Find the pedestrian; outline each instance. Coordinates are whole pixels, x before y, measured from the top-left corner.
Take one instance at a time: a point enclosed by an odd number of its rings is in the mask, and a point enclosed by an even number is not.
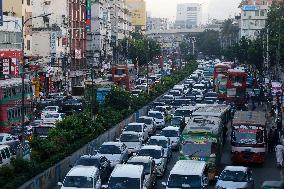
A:
[[[279,144],[275,147],[275,150],[276,154],[277,166],[282,167],[283,165],[283,157],[284,147],[281,143],[277,143]]]
[[[274,135],[272,129],[270,129],[268,135],[267,140],[268,138],[268,152],[273,152],[274,150]]]

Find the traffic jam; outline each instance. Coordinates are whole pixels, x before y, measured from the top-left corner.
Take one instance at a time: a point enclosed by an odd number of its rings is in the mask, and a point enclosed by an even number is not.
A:
[[[268,108],[270,102],[274,101],[270,114],[277,116],[277,104],[279,100],[276,93],[270,98],[270,91],[271,87],[268,83],[261,84],[248,74],[247,67],[235,67],[234,63],[226,62],[200,60],[197,70],[162,96],[150,104],[147,115],[139,117],[135,122],[127,124],[119,137],[114,141],[104,142],[98,149],[94,149],[92,154],[84,154],[76,162],[63,180],[57,185],[62,188],[84,188],[131,189],[170,188],[175,189],[184,188],[251,189],[256,188],[251,165],[261,166],[266,160],[267,145],[273,148],[272,153],[279,146],[270,142],[268,132],[276,128],[270,124],[266,112],[257,110],[257,105]],[[231,153],[230,157],[231,166],[220,166],[225,145],[229,145]],[[280,188],[284,184],[280,181],[263,181],[261,188]]]

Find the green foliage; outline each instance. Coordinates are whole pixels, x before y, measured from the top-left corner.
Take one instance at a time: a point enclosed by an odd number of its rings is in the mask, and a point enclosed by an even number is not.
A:
[[[136,38],[124,38],[119,44],[119,53],[136,63],[138,60],[139,65],[146,65],[147,61],[151,61],[154,57],[161,55],[161,48],[159,44],[155,41],[151,39],[145,38],[140,36]]]
[[[198,35],[196,40],[197,44],[197,48],[198,52],[202,52],[204,56],[211,56],[220,57],[221,53],[221,47],[219,37],[219,33],[218,31],[210,30],[206,30]]]
[[[32,153],[32,161],[14,160],[11,165],[0,168],[0,189],[15,189],[30,179],[51,166],[52,166],[89,142],[130,115],[170,89],[175,84],[189,75],[196,69],[197,65],[193,62],[187,64],[184,69],[175,72],[173,75],[164,77],[161,83],[155,86],[149,95],[144,93],[138,97],[132,97],[128,92],[118,88],[113,89],[106,98],[105,104],[100,106],[95,116],[96,118],[94,122],[93,115],[88,111],[78,114],[68,116],[62,121],[56,124],[56,127],[50,131],[47,139],[45,140],[34,138],[31,143]],[[91,101],[93,93],[91,91],[86,100]]]

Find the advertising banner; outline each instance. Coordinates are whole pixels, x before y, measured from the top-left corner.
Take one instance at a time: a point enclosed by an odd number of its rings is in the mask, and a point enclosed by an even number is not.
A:
[[[3,1],[1,0],[0,0],[0,26],[3,26],[3,6],[2,3],[3,5]]]
[[[52,54],[56,54],[56,46],[57,36],[57,32],[51,32],[50,41],[50,53]]]
[[[131,22],[133,26],[145,26],[146,24],[146,4],[144,0],[126,0],[127,5],[128,5],[130,10],[132,14],[132,20]]]

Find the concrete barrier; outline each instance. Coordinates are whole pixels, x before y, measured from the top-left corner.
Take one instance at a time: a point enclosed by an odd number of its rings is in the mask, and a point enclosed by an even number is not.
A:
[[[145,106],[138,111],[132,114],[132,115],[115,126],[99,136],[95,139],[84,146],[52,167],[51,167],[33,178],[18,188],[19,189],[54,189],[58,182],[62,182],[65,176],[70,169],[70,165],[73,165],[80,156],[84,154],[93,154],[94,150],[99,148],[102,143],[108,141],[113,141],[120,136],[122,130],[128,123],[135,122],[139,116],[142,116],[146,114],[149,107]]]

